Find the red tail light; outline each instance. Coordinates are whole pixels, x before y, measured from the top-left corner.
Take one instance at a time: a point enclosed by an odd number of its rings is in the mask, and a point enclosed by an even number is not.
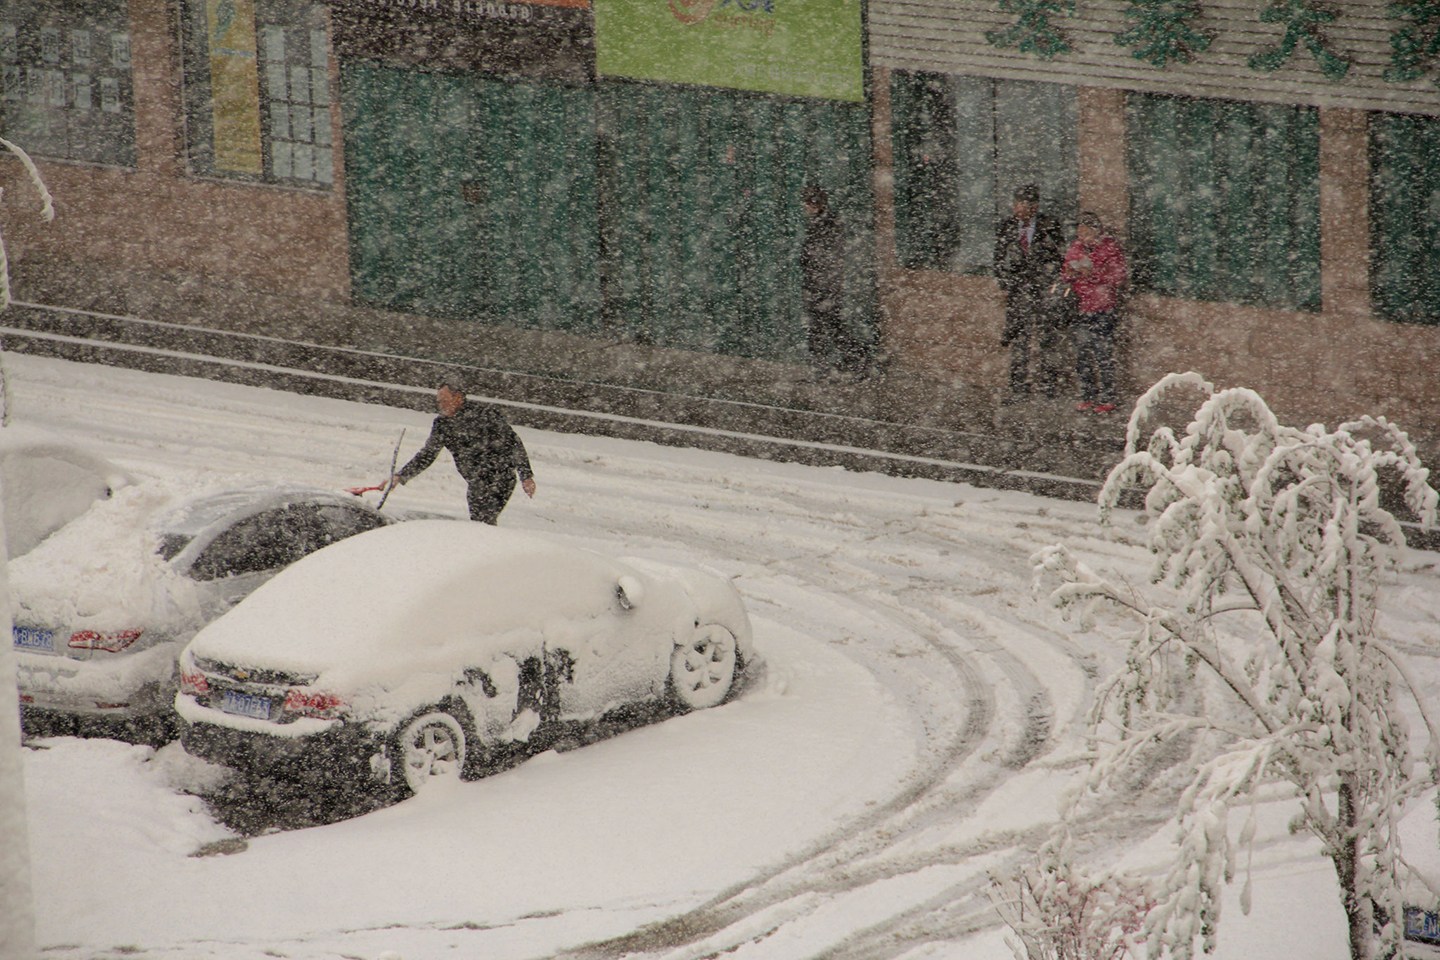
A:
[[[209,692],[209,686],[208,681],[204,675],[199,673],[182,672],[180,676],[180,688],[183,693],[195,696],[200,696]]]
[[[84,649],[115,653],[128,649],[142,634],[143,630],[126,630],[104,633],[88,630],[73,632],[68,641],[68,646],[73,649]]]
[[[340,714],[346,706],[344,700],[332,694],[313,692],[298,688],[292,688],[287,691],[283,707],[286,712],[303,716],[327,719],[332,718]]]

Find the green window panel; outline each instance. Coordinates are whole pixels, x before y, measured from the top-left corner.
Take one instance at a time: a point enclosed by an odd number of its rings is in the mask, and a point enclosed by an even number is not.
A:
[[[948,269],[957,243],[960,218],[958,137],[953,102],[946,79],[940,75],[897,71],[892,74],[890,95],[894,174],[894,203],[896,226],[896,258],[909,269]]]
[[[1182,298],[1311,310],[1320,308],[1319,163],[1318,113],[1312,108],[1129,94],[1126,107],[1128,161],[1131,184],[1130,236],[1133,264],[1132,280],[1137,288]]]
[[[983,273],[990,271],[997,222],[1009,215],[1013,188],[1030,181],[1040,185],[1044,209],[1065,221],[1078,213],[1078,106],[1075,88],[1061,85],[896,70],[891,78],[892,138],[894,162],[897,259],[908,268]]]
[[[542,328],[584,331],[596,328],[599,316],[598,235],[594,173],[593,109],[587,89],[523,82],[503,83],[475,76],[417,72],[353,62],[341,71],[346,115],[346,161],[353,288],[357,299],[400,310]]]
[[[872,343],[875,309],[868,128],[865,111],[859,107],[618,82],[599,86],[598,118],[606,327],[612,336],[661,346],[791,361],[804,357],[806,324],[800,306],[798,258],[803,226],[800,190],[810,177],[826,187],[847,229],[847,255],[851,268],[844,315],[854,334]]]
[[[1373,113],[1370,118],[1371,186],[1370,217],[1372,254],[1371,267],[1372,296],[1377,310],[1390,320],[1440,325],[1440,121],[1432,117]]]
[[[847,227],[848,287],[845,316],[853,334],[870,343],[877,309],[873,267],[868,117],[862,107],[626,83],[582,87],[398,69],[352,60],[342,70],[353,285],[357,299],[405,311],[582,333],[698,351],[797,361],[804,356],[806,325],[800,306],[798,255],[804,225],[800,191],[810,177],[823,184]]]
[[[460,77],[348,65],[343,73],[352,272],[355,295],[365,301],[392,308],[450,316],[469,316],[476,299],[476,280],[460,252],[474,245],[474,224],[461,187],[472,162],[468,154],[468,106],[464,82]]]
[[[474,164],[464,188],[478,227],[474,242],[480,316],[520,326],[583,332],[597,328],[599,315],[598,228],[595,174],[593,99],[587,89],[535,83],[469,78],[470,129]]]

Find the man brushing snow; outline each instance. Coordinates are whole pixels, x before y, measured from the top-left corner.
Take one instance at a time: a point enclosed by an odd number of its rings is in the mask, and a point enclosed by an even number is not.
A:
[[[390,478],[389,485],[404,484],[430,466],[443,447],[451,453],[458,471],[468,484],[467,500],[471,519],[494,525],[513,492],[517,476],[527,496],[534,497],[536,485],[525,448],[519,437],[496,407],[486,404],[467,402],[464,388],[448,381],[437,388],[436,403],[439,414],[434,420],[426,443],[399,472]]]

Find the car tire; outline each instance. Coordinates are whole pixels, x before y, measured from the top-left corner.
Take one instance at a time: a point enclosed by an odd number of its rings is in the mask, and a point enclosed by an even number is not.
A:
[[[465,776],[469,759],[470,739],[463,724],[448,712],[439,709],[419,714],[405,723],[394,736],[391,746],[391,784],[404,796],[415,794],[441,781],[458,782]]]
[[[672,652],[669,682],[670,697],[676,708],[683,712],[717,706],[730,696],[741,665],[734,635],[720,624],[704,624],[696,627],[687,641],[676,645]]]

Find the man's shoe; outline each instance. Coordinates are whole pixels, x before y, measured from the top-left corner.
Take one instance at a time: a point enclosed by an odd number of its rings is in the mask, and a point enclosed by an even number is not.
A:
[[[1083,401],[1075,405],[1075,410],[1079,412],[1084,412],[1092,410],[1094,408],[1094,404],[1089,401]]]
[[[1102,414],[1110,413],[1116,410],[1116,405],[1112,403],[1102,403],[1093,405],[1092,409],[1093,413]]]

